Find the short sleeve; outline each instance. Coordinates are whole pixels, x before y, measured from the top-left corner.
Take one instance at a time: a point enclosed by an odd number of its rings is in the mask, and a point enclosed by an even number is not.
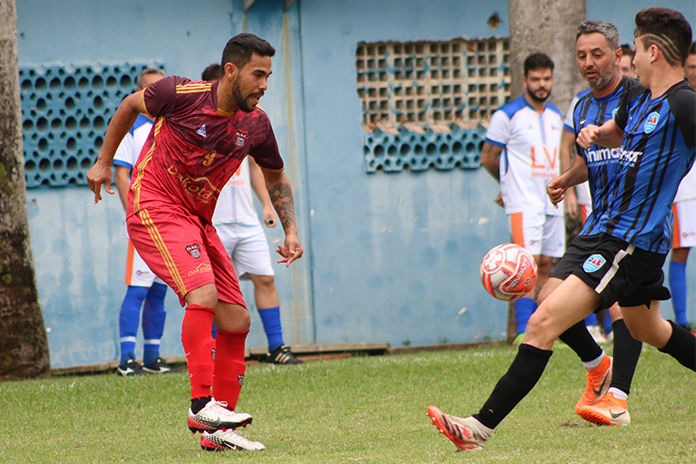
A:
[[[162,79],[150,85],[144,90],[143,95],[145,106],[149,114],[154,117],[163,116],[173,111],[176,105],[176,85],[190,81],[186,79],[176,76],[171,76]]]
[[[284,169],[284,163],[280,155],[276,139],[269,118],[263,110],[257,109],[260,113],[258,118],[257,129],[260,136],[258,143],[251,147],[248,154],[253,157],[257,164],[263,168],[276,171],[280,171]]]
[[[132,170],[133,165],[135,161],[133,155],[133,134],[129,131],[124,138],[120,144],[117,150],[113,160],[113,165],[118,166],[122,166]]]
[[[564,129],[571,133],[575,133],[574,118],[574,112],[576,104],[579,100],[578,96],[575,96],[571,102],[565,116],[564,123]]]
[[[672,111],[678,128],[681,133],[687,148],[693,148],[696,144],[696,92],[690,88],[686,88],[669,97],[669,104]]]
[[[504,147],[510,139],[510,120],[507,114],[503,110],[498,110],[493,115],[491,119],[490,125],[486,134],[486,142],[499,147]]]

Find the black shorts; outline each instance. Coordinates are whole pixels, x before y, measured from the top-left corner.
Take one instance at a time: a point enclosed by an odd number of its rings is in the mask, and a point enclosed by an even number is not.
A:
[[[664,276],[662,269],[666,255],[641,250],[626,242],[605,234],[589,236],[578,236],[571,242],[562,258],[550,276],[563,280],[572,274],[576,276],[601,296],[601,304],[598,310],[608,308],[615,302],[624,307],[648,305],[654,300],[668,300],[671,296],[669,290],[663,286]]]

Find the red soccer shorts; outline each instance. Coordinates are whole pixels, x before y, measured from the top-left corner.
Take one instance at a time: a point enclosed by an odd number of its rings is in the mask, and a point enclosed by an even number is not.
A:
[[[182,307],[187,293],[206,284],[215,284],[220,301],[246,307],[233,266],[218,236],[214,226],[201,220],[199,216],[192,214],[180,207],[168,205],[166,209],[145,209],[127,218],[128,233],[136,249],[150,269],[178,294]]]

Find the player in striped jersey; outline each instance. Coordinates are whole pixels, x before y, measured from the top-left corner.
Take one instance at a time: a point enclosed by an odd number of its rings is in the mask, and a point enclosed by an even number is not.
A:
[[[574,325],[560,336],[580,357],[588,371],[586,391],[576,405],[575,412],[587,420],[604,424],[627,425],[631,422],[626,403],[636,366],[643,344],[632,337],[615,302],[608,302],[609,308],[604,305],[595,309],[608,309],[615,329],[614,350],[614,360],[607,356],[599,346],[588,338],[582,322]],[[571,118],[567,118],[564,127],[564,135],[569,134],[573,141],[583,127],[590,124],[601,125],[616,114],[621,98],[639,83],[620,74],[621,52],[618,30],[612,24],[599,21],[585,21],[578,28],[576,44],[576,57],[579,70],[591,89],[580,93]],[[617,150],[610,151],[596,145],[586,149],[579,149],[571,169],[549,183],[549,190],[553,190],[556,183],[566,184],[564,178],[576,176],[587,176],[593,208],[585,223],[585,227],[571,243],[540,294],[539,300],[543,300],[592,254],[594,248],[600,239],[599,235],[587,235],[586,228],[602,214],[606,207],[607,190],[615,181],[616,165],[619,159]],[[625,412],[615,419],[595,416],[594,409],[602,408],[604,401],[618,401]],[[565,193],[572,192],[573,188],[568,188]],[[602,157],[595,153],[606,153]]]
[[[696,93],[683,82],[683,68],[692,36],[691,26],[680,13],[664,8],[650,8],[637,13],[635,36],[636,54],[634,62],[645,90],[641,93],[631,89],[621,103],[616,117],[600,126],[589,125],[582,129],[577,144],[586,149],[595,144],[621,148],[616,180],[607,193],[608,199],[606,210],[585,230],[602,234],[592,255],[547,297],[529,320],[526,337],[508,371],[499,381],[479,412],[467,418],[451,416],[432,406],[427,409],[433,423],[461,449],[482,449],[494,429],[532,389],[542,376],[551,354],[554,340],[568,328],[580,321],[599,306],[618,300],[627,325],[635,338],[657,347],[691,370],[696,372],[696,337],[688,331],[661,318],[658,301],[669,297],[669,292],[663,285],[662,267],[669,247],[669,236],[665,237],[665,223],[670,220],[671,205],[679,182],[693,164],[696,153],[696,135],[693,130],[696,116]],[[559,201],[566,186],[559,186],[554,202]],[[567,185],[576,185],[585,179],[580,177]],[[623,414],[609,409],[608,414]]]

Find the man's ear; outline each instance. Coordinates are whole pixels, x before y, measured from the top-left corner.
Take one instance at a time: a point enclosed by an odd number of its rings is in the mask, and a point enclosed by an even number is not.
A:
[[[227,62],[224,66],[224,71],[225,75],[230,77],[233,81],[237,76],[238,72],[238,69],[235,64],[231,62]]]

